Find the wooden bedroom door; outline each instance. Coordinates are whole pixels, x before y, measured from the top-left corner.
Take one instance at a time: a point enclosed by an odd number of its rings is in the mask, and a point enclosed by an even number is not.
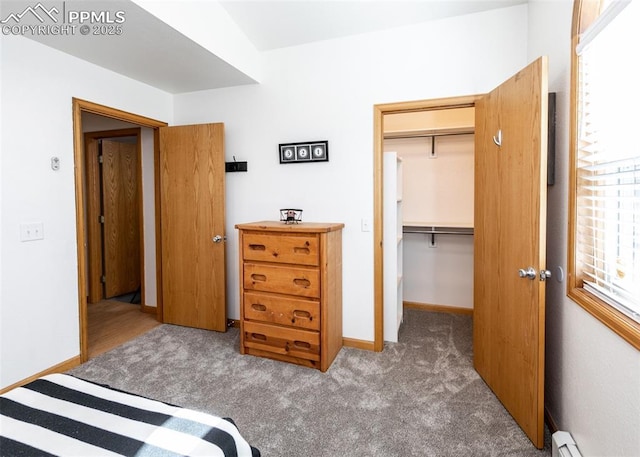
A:
[[[544,444],[544,413],[545,283],[540,273],[545,271],[546,228],[547,104],[547,58],[542,57],[525,68],[476,103],[475,165],[474,302],[473,345],[474,349],[474,367],[514,418],[536,447],[542,448]]]
[[[162,270],[163,318],[166,323],[226,332],[225,225],[225,174],[224,151],[224,124],[211,124],[164,127],[159,128]]]
[[[101,190],[104,221],[103,230],[104,297],[109,298],[136,291],[141,286],[140,263],[140,228],[138,168],[138,144],[106,139],[102,139],[101,144],[102,168]]]

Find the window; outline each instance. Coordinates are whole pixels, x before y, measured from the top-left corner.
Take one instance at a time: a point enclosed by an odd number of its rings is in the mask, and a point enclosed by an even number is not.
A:
[[[568,295],[634,346],[640,350],[640,134],[640,94],[634,59],[624,49],[635,46],[634,28],[640,21],[640,1],[619,1],[575,0],[573,32],[572,91],[571,173]]]

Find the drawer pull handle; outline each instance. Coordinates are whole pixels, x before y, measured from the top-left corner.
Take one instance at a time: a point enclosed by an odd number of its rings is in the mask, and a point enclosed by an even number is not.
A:
[[[312,320],[311,313],[307,311],[301,310],[294,310],[293,313],[294,318],[305,319],[309,319],[310,321]]]
[[[260,274],[255,274],[255,273],[251,275],[252,280],[257,281],[266,281],[266,275]]]
[[[262,341],[266,341],[267,339],[267,338],[264,334],[252,333],[251,335],[252,339],[260,340]]]
[[[304,287],[308,287],[312,284],[311,283],[308,279],[302,278],[295,278],[293,281],[296,285]]]
[[[254,310],[263,312],[267,309],[265,305],[259,303],[255,303],[251,305]]]
[[[294,253],[299,254],[309,255],[310,253],[310,249],[306,247],[294,247]]]
[[[265,251],[266,249],[265,245],[259,244],[249,244],[249,249],[257,251]]]
[[[300,348],[306,349],[310,349],[311,348],[311,344],[307,342],[303,341],[295,340],[293,343],[295,347]]]

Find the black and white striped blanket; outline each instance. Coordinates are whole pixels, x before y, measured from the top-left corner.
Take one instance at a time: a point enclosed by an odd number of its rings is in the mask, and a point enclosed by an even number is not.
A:
[[[178,456],[260,457],[259,451],[248,444],[232,421],[197,411],[168,404],[106,387],[63,374],[54,374],[43,377],[0,396],[0,456],[52,455],[73,456]]]

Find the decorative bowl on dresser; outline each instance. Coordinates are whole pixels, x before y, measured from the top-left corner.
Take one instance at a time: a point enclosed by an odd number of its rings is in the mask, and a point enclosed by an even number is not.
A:
[[[321,223],[307,222],[296,224],[286,224],[274,221],[263,221],[236,225],[239,231],[241,316],[240,323],[240,352],[306,366],[326,371],[342,347],[342,235],[343,223]]]

